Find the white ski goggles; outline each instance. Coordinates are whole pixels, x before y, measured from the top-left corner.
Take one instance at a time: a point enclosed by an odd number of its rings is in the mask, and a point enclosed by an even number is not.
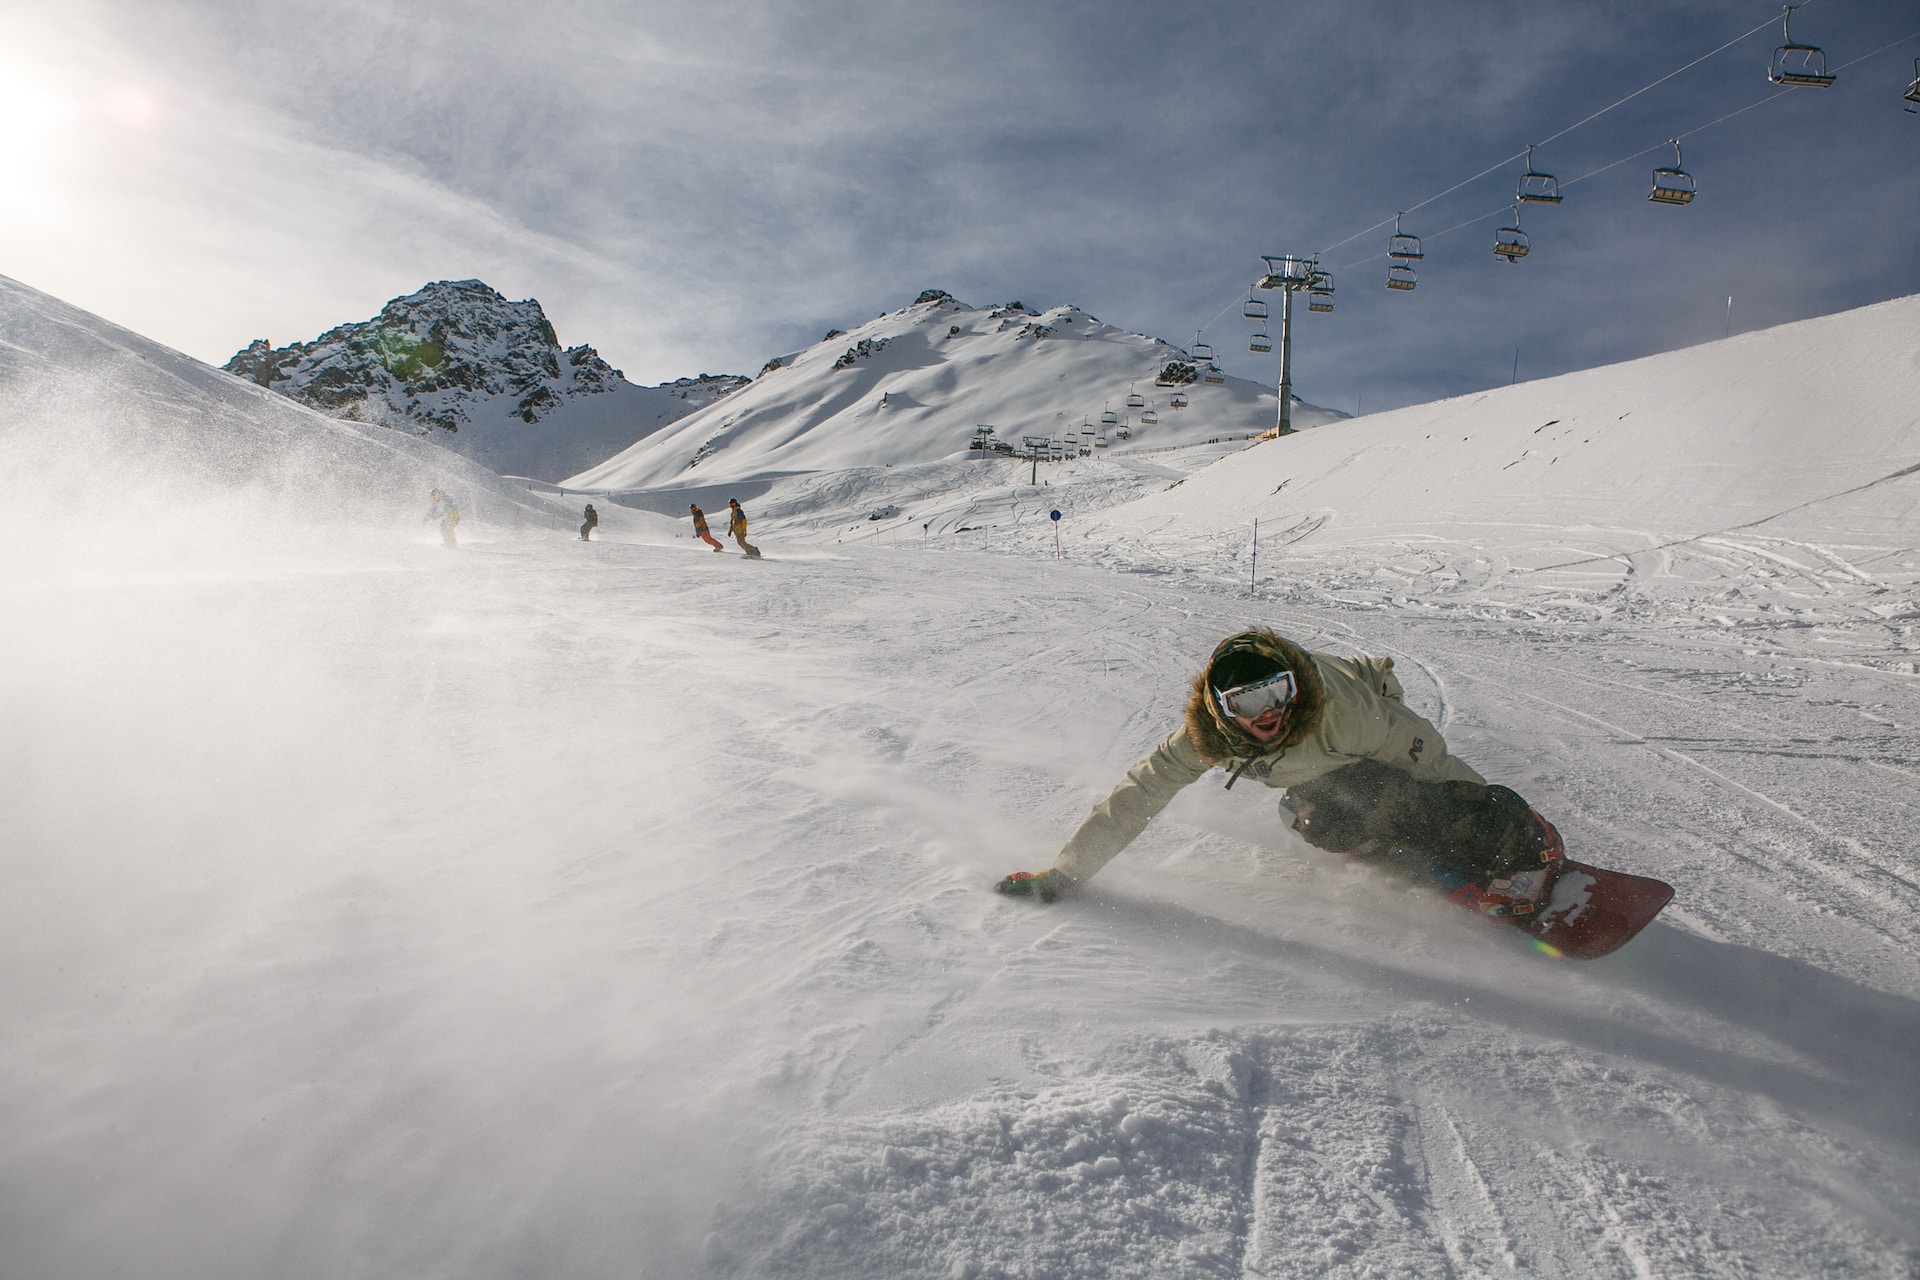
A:
[[[1298,690],[1294,674],[1290,671],[1282,671],[1262,680],[1228,689],[1215,691],[1215,695],[1222,709],[1231,717],[1254,720],[1269,709],[1284,709],[1296,699]]]

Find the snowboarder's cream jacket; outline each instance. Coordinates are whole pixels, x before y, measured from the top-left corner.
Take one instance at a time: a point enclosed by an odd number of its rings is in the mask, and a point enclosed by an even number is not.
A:
[[[1358,760],[1374,759],[1400,768],[1423,780],[1486,781],[1450,752],[1434,725],[1406,708],[1391,658],[1344,658],[1307,651],[1271,631],[1256,633],[1261,647],[1295,673],[1299,688],[1293,711],[1278,738],[1263,744],[1246,733],[1219,708],[1202,671],[1193,683],[1183,724],[1131,768],[1109,796],[1094,808],[1059,853],[1053,869],[1075,879],[1087,879],[1123,850],[1181,790],[1217,766],[1229,772],[1227,787],[1246,775],[1275,788],[1294,787]]]

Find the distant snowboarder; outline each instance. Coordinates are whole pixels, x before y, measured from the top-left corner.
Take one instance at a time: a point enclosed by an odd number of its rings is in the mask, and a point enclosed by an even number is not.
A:
[[[1003,892],[1051,900],[1089,877],[1122,851],[1177,794],[1217,765],[1229,772],[1228,787],[1248,773],[1268,787],[1287,789],[1281,813],[1313,845],[1436,883],[1462,903],[1491,916],[1528,916],[1544,905],[1564,849],[1557,830],[1510,788],[1489,784],[1449,750],[1436,727],[1407,708],[1390,658],[1344,658],[1308,651],[1269,630],[1255,629],[1225,638],[1191,685],[1183,724],[1136,764],[1080,825],[1048,871],[1009,875],[996,886]]]
[[[730,519],[728,530],[746,555],[750,558],[761,558],[759,549],[747,541],[747,518],[742,508],[736,499],[729,499]]]
[[[724,547],[711,535],[708,524],[701,509],[695,504],[690,504],[691,515],[697,536],[711,547],[715,552],[724,552]]]
[[[585,506],[584,515],[584,520],[580,530],[580,541],[590,541],[590,532],[599,525],[599,516],[593,505],[589,503]]]
[[[461,518],[460,506],[436,487],[430,493],[430,507],[425,521],[438,519],[444,546],[450,548],[457,547],[455,530]]]

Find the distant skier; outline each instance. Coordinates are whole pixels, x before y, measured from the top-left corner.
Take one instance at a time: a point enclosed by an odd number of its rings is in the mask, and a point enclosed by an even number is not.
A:
[[[736,499],[729,499],[730,519],[728,530],[746,555],[750,558],[761,558],[759,549],[747,541],[747,519],[744,511]]]
[[[1227,788],[1249,772],[1268,787],[1287,789],[1280,815],[1311,844],[1434,882],[1463,904],[1496,916],[1527,916],[1543,903],[1564,850],[1556,830],[1511,789],[1487,782],[1449,750],[1435,726],[1406,708],[1391,658],[1344,658],[1308,651],[1269,630],[1256,628],[1223,639],[1190,688],[1183,724],[1136,764],[1080,825],[1047,872],[1011,874],[997,884],[999,891],[1051,900],[1086,879],[1119,854],[1176,795],[1216,766],[1228,771]]]
[[[585,507],[583,523],[580,530],[580,541],[590,541],[590,532],[599,525],[599,516],[593,505],[589,502]]]
[[[690,504],[691,514],[697,536],[711,547],[715,552],[724,552],[724,547],[711,535],[708,524],[701,509],[695,504]]]
[[[455,530],[461,518],[460,506],[436,487],[430,493],[430,507],[425,521],[438,519],[444,546],[450,548],[457,547]]]

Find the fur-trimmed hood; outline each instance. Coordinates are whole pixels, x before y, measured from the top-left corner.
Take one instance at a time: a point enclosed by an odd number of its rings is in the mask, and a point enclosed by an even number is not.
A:
[[[1319,725],[1327,694],[1310,652],[1268,629],[1253,629],[1229,637],[1217,646],[1207,668],[1194,677],[1185,711],[1186,734],[1195,750],[1210,763],[1280,754],[1312,735]],[[1260,742],[1244,731],[1221,709],[1211,690],[1209,676],[1213,666],[1227,651],[1251,650],[1278,663],[1293,673],[1299,689],[1289,718],[1281,734],[1270,742]]]

